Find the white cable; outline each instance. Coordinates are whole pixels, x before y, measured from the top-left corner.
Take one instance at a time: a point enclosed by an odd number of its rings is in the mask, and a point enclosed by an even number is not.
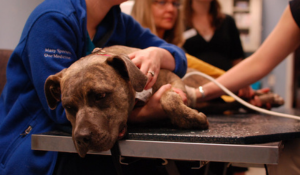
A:
[[[256,111],[267,114],[282,117],[289,118],[293,119],[300,120],[300,117],[298,116],[287,114],[280,113],[272,111],[267,110],[262,108],[260,108],[249,103],[243,100],[230,91],[228,89],[218,82],[212,77],[208,75],[201,72],[189,72],[182,78],[183,80],[188,77],[192,75],[199,75],[206,78],[207,79],[213,82],[218,86],[226,93],[245,106]]]

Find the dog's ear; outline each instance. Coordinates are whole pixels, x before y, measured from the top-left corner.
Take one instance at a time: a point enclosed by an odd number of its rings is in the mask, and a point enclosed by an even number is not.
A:
[[[47,101],[48,105],[52,110],[56,108],[57,104],[61,99],[61,92],[60,85],[60,81],[62,77],[64,72],[67,69],[63,69],[63,70],[54,75],[51,75],[46,79],[44,88]]]
[[[92,54],[100,51],[101,50],[103,49],[101,48],[97,47],[93,49]]]
[[[126,73],[135,91],[140,92],[143,90],[146,84],[148,79],[130,59],[127,55],[115,55],[117,56],[112,56],[108,58],[107,58],[106,62],[117,70],[122,74]]]

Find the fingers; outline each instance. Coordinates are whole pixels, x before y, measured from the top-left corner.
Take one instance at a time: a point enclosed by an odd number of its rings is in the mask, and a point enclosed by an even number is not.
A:
[[[154,77],[151,73],[147,73],[146,76],[148,77],[148,81],[145,87],[146,90],[152,87],[155,83],[157,79],[157,75],[154,74]]]
[[[163,109],[162,108],[160,101],[161,98],[164,93],[172,88],[172,90],[177,93],[182,97],[184,101],[187,101],[187,97],[186,96],[181,89],[173,88],[172,87],[171,84],[167,84],[162,86],[150,97],[150,98],[148,102],[147,102],[145,106],[139,108],[135,108],[131,113],[128,119],[130,123],[131,122],[139,122],[154,121],[154,120],[167,118],[167,116]]]
[[[141,66],[142,61],[139,59],[134,59],[136,56],[136,52],[129,54],[128,56],[133,63],[138,67],[140,68]]]
[[[270,92],[270,88],[263,88],[258,90],[257,91],[257,92],[262,93],[266,93]]]
[[[164,93],[168,90],[170,90],[172,88],[173,91],[179,95],[182,99],[184,104],[187,105],[188,101],[187,96],[181,89],[172,87],[172,85],[171,84],[167,84],[162,86],[161,87],[154,95],[156,95],[156,98],[160,99],[163,94]]]
[[[171,89],[172,86],[169,84],[165,84],[167,85],[164,85],[156,92],[150,98],[146,105],[140,108],[137,108],[132,111],[129,117],[129,121],[132,122],[144,122],[158,119],[162,119],[167,117],[164,111],[161,106],[160,99],[163,94],[167,91]]]
[[[250,103],[253,105],[260,107],[262,106],[262,103],[258,96],[254,96],[254,98],[250,100]]]
[[[255,95],[255,91],[249,86],[248,86],[244,88],[243,88],[238,91],[238,96],[244,98],[248,98],[248,99],[253,97]]]
[[[265,105],[268,110],[270,110],[272,107],[273,106],[269,103],[266,103]]]
[[[262,102],[258,96],[253,96],[255,97],[251,100],[250,101],[251,104],[259,107],[263,107],[269,110],[273,107],[272,106],[270,103],[263,104],[265,105],[263,106]]]
[[[157,79],[157,77],[159,73],[159,68],[157,68],[153,66],[151,68],[150,64],[143,64],[140,69],[142,73],[143,73],[147,76],[148,80],[145,87],[146,90],[152,87],[155,83]]]
[[[164,93],[172,88],[173,91],[179,95],[182,99],[184,104],[187,105],[188,101],[187,96],[181,89],[175,88],[173,86],[173,89],[171,84],[167,84],[162,86],[161,86],[157,92],[153,95],[155,99],[158,99],[156,100],[160,99],[163,94]]]
[[[171,89],[172,85],[171,87],[171,84],[166,84],[162,86],[161,86],[153,96],[158,98],[159,100],[165,91],[166,93],[166,91]]]
[[[186,106],[188,102],[187,96],[181,89],[175,88],[173,86],[172,90],[178,94],[179,94],[183,101]]]
[[[242,89],[241,89],[238,91],[238,95],[239,97],[243,97],[244,93]]]
[[[132,53],[128,55],[129,57],[135,65],[139,68],[140,68],[141,72],[147,76],[148,80],[145,87],[146,90],[152,87],[155,83],[160,70],[160,63],[157,59],[159,59],[155,56],[151,56],[151,54],[149,50],[145,50],[143,51],[139,51]],[[156,59],[154,59],[152,58],[156,58]]]

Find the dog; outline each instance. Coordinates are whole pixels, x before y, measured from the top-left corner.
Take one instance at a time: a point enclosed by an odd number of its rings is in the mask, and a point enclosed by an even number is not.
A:
[[[136,92],[142,92],[147,82],[147,78],[129,58],[127,55],[138,50],[137,48],[132,48],[124,46],[112,46],[101,49],[95,49],[92,54],[86,56],[73,63],[70,67],[66,68],[54,75],[50,75],[45,82],[45,93],[48,105],[51,109],[55,109],[58,102],[61,102],[66,112],[66,116],[72,126],[72,137],[76,150],[81,157],[85,157],[89,150],[98,151],[105,151],[111,149],[116,141],[124,136],[126,132],[128,116],[134,108]],[[180,96],[171,89],[163,94],[160,100],[163,109],[174,127],[185,129],[208,129],[209,124],[206,115],[191,108],[184,104]],[[169,83],[172,87],[180,89],[185,93],[187,93],[184,82],[176,75],[169,70],[161,69],[156,82],[152,88],[154,93],[163,85]]]

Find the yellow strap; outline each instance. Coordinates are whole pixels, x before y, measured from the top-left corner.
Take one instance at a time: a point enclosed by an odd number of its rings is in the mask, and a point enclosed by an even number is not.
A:
[[[223,70],[209,64],[191,55],[187,54],[186,54],[188,66],[190,68],[192,68],[204,73],[212,77],[216,78],[225,73]]]

